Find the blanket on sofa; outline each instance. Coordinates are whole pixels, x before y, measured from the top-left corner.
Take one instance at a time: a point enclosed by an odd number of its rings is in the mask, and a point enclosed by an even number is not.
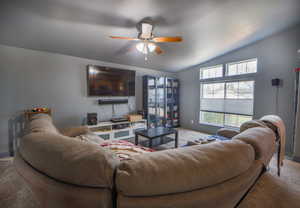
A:
[[[277,166],[278,170],[278,176],[280,176],[281,165],[282,167],[285,154],[286,133],[286,131],[285,126],[281,118],[275,115],[268,115],[263,117],[260,120],[267,123],[271,123],[273,125],[277,128],[277,139],[279,143],[278,154]]]
[[[155,150],[145,147],[135,145],[132,143],[127,141],[121,140],[108,140],[110,141],[106,141],[99,145],[113,152],[120,160],[124,160],[129,159],[133,156],[151,152],[154,152]]]

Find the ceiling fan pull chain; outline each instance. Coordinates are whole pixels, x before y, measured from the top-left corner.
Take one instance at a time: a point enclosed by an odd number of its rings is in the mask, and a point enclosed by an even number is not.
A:
[[[145,62],[147,62],[148,58],[149,50],[148,46],[148,42],[146,41],[144,41],[144,45],[145,57]]]

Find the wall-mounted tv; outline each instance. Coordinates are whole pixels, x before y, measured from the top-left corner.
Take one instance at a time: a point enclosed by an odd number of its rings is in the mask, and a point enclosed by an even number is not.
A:
[[[119,69],[107,67],[88,65],[87,70],[88,95],[91,96],[135,96],[135,71],[129,70]]]

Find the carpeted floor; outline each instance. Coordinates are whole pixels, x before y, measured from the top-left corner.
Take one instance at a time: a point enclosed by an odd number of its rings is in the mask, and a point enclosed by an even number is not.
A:
[[[288,197],[291,195],[295,198],[300,198],[300,163],[292,162],[294,161],[285,160],[285,165],[282,170],[282,174],[280,178],[276,176],[276,161],[272,159],[269,172],[254,188],[249,194],[253,196],[251,201],[246,198],[240,206],[242,208],[282,208],[290,208],[289,203],[284,203],[284,199],[281,197]],[[8,158],[6,159],[0,159],[0,208],[41,208],[30,189],[15,171],[12,163],[14,158]],[[197,132],[183,129],[179,129],[179,146],[184,145],[187,141],[205,137],[208,135]],[[171,142],[170,143],[158,146],[156,149],[160,149],[160,150],[173,147],[175,143]],[[270,202],[270,196],[277,200]],[[265,184],[267,184],[269,188],[265,190]]]
[[[296,208],[300,207],[300,164],[289,160],[285,160],[282,170],[280,179],[276,174],[276,161],[274,158],[271,162],[269,173],[268,172],[262,176],[247,196],[242,202],[238,208]]]
[[[12,162],[13,164],[13,158],[9,158],[5,160],[0,160],[0,207],[3,208],[39,208],[39,205],[37,201],[32,193],[30,189],[24,182],[20,176],[15,171]]]

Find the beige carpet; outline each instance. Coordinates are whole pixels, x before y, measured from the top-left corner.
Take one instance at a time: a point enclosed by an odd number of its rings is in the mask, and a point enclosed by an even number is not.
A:
[[[282,174],[280,178],[276,175],[276,164],[274,158],[271,163],[270,169],[268,173],[264,174],[242,202],[238,208],[296,208],[300,207],[300,163],[292,162],[294,161],[284,160],[285,164],[282,170]]]
[[[39,208],[38,202],[37,201],[29,188],[24,182],[20,176],[15,171],[12,163],[14,159],[10,159],[4,160],[0,160],[0,208]]]
[[[240,208],[285,208],[295,207],[292,202],[288,201],[295,201],[295,198],[299,200],[300,198],[300,163],[292,162],[294,161],[285,160],[285,165],[282,170],[282,175],[280,178],[276,176],[276,161],[272,159],[270,166],[269,174],[265,174],[264,178],[255,186],[248,196],[252,196],[246,198],[240,206]],[[0,208],[40,208],[38,203],[35,198],[30,189],[15,171],[12,162],[12,158],[0,159]],[[192,140],[205,137],[207,135],[197,132],[183,129],[179,129],[179,146],[186,144],[186,141]],[[174,146],[174,141],[167,144],[159,146],[158,149],[170,148]],[[300,204],[296,207],[300,207]]]

